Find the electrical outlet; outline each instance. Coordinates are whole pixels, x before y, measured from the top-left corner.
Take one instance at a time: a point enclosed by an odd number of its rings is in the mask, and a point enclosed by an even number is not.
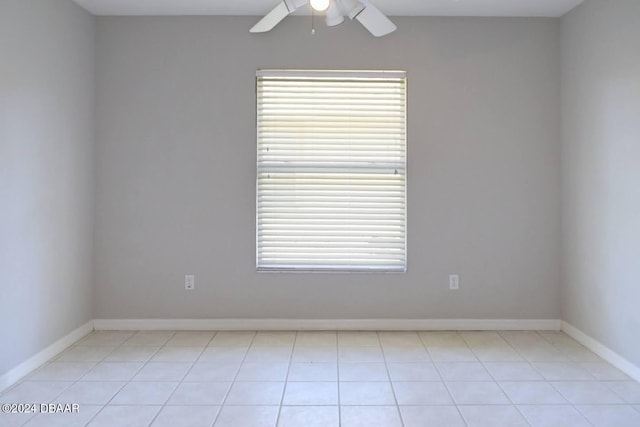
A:
[[[449,289],[452,290],[458,290],[459,288],[459,275],[455,274],[453,274],[449,276]]]
[[[185,275],[185,290],[194,290],[195,288],[195,276],[193,275]]]

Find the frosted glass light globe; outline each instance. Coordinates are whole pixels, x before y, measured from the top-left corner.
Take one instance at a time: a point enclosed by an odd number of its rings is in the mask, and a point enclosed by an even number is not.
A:
[[[313,9],[319,12],[323,12],[323,11],[327,10],[330,4],[330,0],[310,0],[310,4]]]

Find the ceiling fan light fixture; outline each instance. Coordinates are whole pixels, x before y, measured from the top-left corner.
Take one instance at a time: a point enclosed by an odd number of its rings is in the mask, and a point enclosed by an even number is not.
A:
[[[332,1],[328,0],[310,0],[310,4],[311,6],[315,11],[322,12],[326,11],[329,7]]]

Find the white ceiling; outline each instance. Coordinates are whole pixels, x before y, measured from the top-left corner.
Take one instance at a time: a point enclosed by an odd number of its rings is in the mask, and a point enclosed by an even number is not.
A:
[[[392,16],[521,16],[560,17],[584,0],[371,0],[385,14]],[[95,15],[264,15],[277,4],[280,0],[73,0]]]

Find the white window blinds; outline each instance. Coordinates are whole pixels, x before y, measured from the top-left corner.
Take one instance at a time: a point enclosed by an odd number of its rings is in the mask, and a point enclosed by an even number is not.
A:
[[[370,72],[294,71],[262,70],[257,72],[257,266],[259,270],[298,270],[405,271],[406,265],[406,80],[404,72]]]

